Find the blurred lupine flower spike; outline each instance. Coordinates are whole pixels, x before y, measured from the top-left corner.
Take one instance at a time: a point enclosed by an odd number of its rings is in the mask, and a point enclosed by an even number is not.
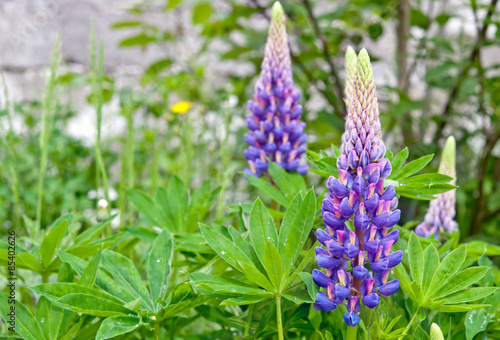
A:
[[[354,84],[356,77],[356,72],[357,56],[354,50],[351,46],[348,46],[346,51],[345,58],[345,74],[346,72],[345,81],[344,100],[347,108],[350,104],[350,100],[354,92]]]
[[[343,317],[348,326],[356,326],[360,321],[359,312],[362,304],[370,308],[376,307],[379,302],[379,295],[386,296],[393,294],[399,289],[399,280],[388,281],[391,269],[400,263],[403,255],[402,251],[391,252],[391,246],[399,240],[399,230],[388,231],[400,220],[400,210],[395,210],[397,202],[393,185],[384,186],[384,179],[391,174],[391,164],[385,156],[386,149],[381,139],[379,113],[372,70],[368,54],[364,48],[356,58],[351,50],[347,50],[346,63],[357,62],[352,91],[346,88],[346,96],[350,94],[345,132],[342,137],[341,153],[337,160],[338,178],[332,176],[328,179],[327,186],[329,191],[325,196],[322,206],[322,214],[326,230],[317,229],[317,238],[324,247],[316,247],[316,257],[318,265],[326,271],[313,270],[313,280],[327,292],[319,291],[314,307],[318,310],[332,311],[340,304],[346,304],[348,312]],[[345,223],[350,220],[354,225],[354,230],[350,230]],[[349,70],[345,76],[350,77]],[[347,78],[346,87],[350,85]]]
[[[437,241],[443,233],[452,233],[458,231],[458,225],[454,218],[456,214],[455,207],[456,196],[455,189],[438,195],[431,201],[423,222],[417,226],[415,230],[416,234],[422,237],[434,237]],[[438,172],[453,178],[450,184],[456,184],[455,158],[456,158],[456,143],[454,137],[452,136],[447,138],[442,154]]]
[[[249,165],[243,172],[258,177],[267,172],[269,160],[275,162],[288,171],[297,172],[303,175],[307,172],[307,165],[300,165],[301,156],[305,151],[307,137],[304,133],[305,123],[300,121],[302,113],[302,106],[298,104],[299,92],[293,90],[293,80],[286,28],[286,21],[283,9],[279,1],[273,4],[271,20],[260,77],[256,84],[254,98],[247,103],[251,113],[246,117],[249,132],[245,134],[245,141],[249,146],[244,153]]]

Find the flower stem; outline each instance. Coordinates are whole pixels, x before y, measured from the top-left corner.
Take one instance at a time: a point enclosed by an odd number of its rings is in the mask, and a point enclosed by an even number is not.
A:
[[[353,327],[349,326],[347,326],[347,329],[346,340],[357,340],[357,326]]]
[[[402,340],[404,337],[408,332],[411,328],[411,327],[415,321],[419,310],[420,308],[420,306],[419,306],[416,311],[412,318],[407,326],[404,331],[398,339],[398,340]]]
[[[155,320],[154,323],[154,339],[156,340],[160,340],[160,329],[159,320]]]
[[[283,331],[282,319],[281,310],[281,297],[279,294],[276,298],[277,323],[278,329],[278,336],[279,340],[284,340]]]

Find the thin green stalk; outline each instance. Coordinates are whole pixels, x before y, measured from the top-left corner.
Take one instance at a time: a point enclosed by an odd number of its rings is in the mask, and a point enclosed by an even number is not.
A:
[[[124,150],[122,155],[121,170],[120,191],[119,208],[121,213],[120,226],[123,227],[126,222],[131,222],[131,211],[130,202],[127,204],[126,196],[129,189],[133,188],[134,184],[134,135],[133,114],[134,110],[133,105],[129,99],[124,105],[123,110],[127,123],[127,133]]]
[[[41,226],[41,221],[43,197],[43,187],[45,174],[47,169],[48,155],[48,147],[52,132],[53,118],[56,108],[55,92],[56,90],[56,79],[57,71],[61,61],[60,50],[59,37],[57,37],[53,49],[51,57],[50,75],[47,83],[46,90],[43,102],[42,125],[39,142],[41,153],[39,168],[38,191],[36,217],[36,226],[39,230]]]
[[[278,332],[278,336],[279,340],[284,340],[283,329],[282,321],[281,304],[281,297],[282,296],[278,295],[276,297],[276,311]]]
[[[154,136],[153,147],[154,148],[153,155],[153,164],[152,168],[151,185],[150,192],[153,196],[156,191],[158,178],[159,165],[160,147],[160,146],[158,134],[160,132],[156,132]]]
[[[155,320],[154,323],[154,339],[156,340],[160,340],[160,335],[161,331],[160,327],[159,320]]]
[[[357,340],[357,334],[358,326],[353,327],[347,326],[347,329],[346,340]]]
[[[97,123],[97,133],[95,145],[94,147],[96,156],[96,176],[97,192],[99,188],[99,174],[102,178],[104,191],[104,197],[108,204],[107,208],[109,211],[109,193],[108,178],[100,146],[101,138],[102,115],[103,97],[104,68],[103,63],[103,43],[101,42],[99,49],[99,56],[97,61],[96,53],[97,47],[96,48],[95,33],[92,28],[91,37],[91,44],[90,48],[91,52],[90,61],[90,73],[92,88],[92,97],[94,106],[96,111]]]
[[[249,332],[250,327],[252,320],[252,316],[253,312],[254,304],[250,304],[247,310],[247,319],[245,324],[244,335],[245,336],[247,336]]]
[[[415,321],[418,314],[418,312],[420,308],[420,306],[419,306],[416,311],[412,318],[407,326],[404,331],[398,339],[398,340],[402,340],[404,337],[410,330],[412,326]]]

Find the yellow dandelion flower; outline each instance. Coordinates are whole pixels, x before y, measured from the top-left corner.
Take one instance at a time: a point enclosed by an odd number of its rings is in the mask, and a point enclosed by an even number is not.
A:
[[[181,101],[172,106],[171,110],[173,114],[185,114],[191,107],[192,106],[190,102],[186,101]]]

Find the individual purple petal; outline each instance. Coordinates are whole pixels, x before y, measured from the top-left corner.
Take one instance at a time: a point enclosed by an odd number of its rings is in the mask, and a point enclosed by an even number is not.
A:
[[[313,280],[317,285],[321,287],[326,288],[329,282],[333,282],[331,281],[333,280],[324,273],[317,269],[314,269],[312,275]]]
[[[317,258],[317,262],[320,267],[327,269],[332,269],[336,267],[339,263],[339,259],[332,257],[328,255],[319,254],[316,258]]]
[[[355,258],[359,253],[359,247],[350,243],[348,243],[344,248],[345,253],[348,258]]]
[[[321,247],[315,247],[315,254],[317,255],[321,255],[319,254],[323,255],[330,256],[327,250]]]
[[[349,216],[353,214],[354,213],[354,209],[349,205],[348,198],[346,197],[344,197],[340,204],[340,211],[343,216]]]
[[[325,244],[329,253],[333,256],[340,257],[344,252],[344,247],[338,244],[335,240],[330,240],[332,241],[327,241]]]
[[[325,212],[323,215],[323,219],[326,225],[330,226],[331,228],[336,229],[344,226],[344,222],[333,214],[329,212]]]
[[[384,271],[388,268],[389,262],[390,261],[386,258],[370,263],[370,269],[376,273],[380,273]]]
[[[325,245],[325,241],[329,241],[333,239],[330,235],[323,230],[321,229],[317,229],[316,234],[318,240],[321,244]]]
[[[344,184],[340,183],[338,179],[332,176],[330,176],[327,183],[327,186],[330,192],[334,194],[338,197],[341,198],[345,196],[349,193],[349,188],[347,188]]]
[[[329,299],[327,294],[323,293],[324,292],[319,292],[317,295],[315,305],[325,312],[329,312],[333,310],[337,307],[337,303]]]
[[[344,314],[344,320],[348,326],[354,327],[358,325],[360,321],[360,316],[352,312],[348,312]]]
[[[403,253],[401,250],[395,251],[397,252],[392,253],[386,257],[389,261],[388,266],[390,268],[397,266],[400,262],[401,263],[403,257]]]
[[[334,292],[335,296],[338,300],[339,301],[345,300],[350,294],[350,289],[342,285],[338,284],[337,283],[334,287]]]
[[[388,212],[385,212],[381,214],[376,216],[372,219],[372,223],[379,228],[383,228],[387,224],[389,220],[389,216],[390,216]]]
[[[366,229],[369,225],[370,220],[369,219],[368,215],[363,212],[356,214],[355,220],[354,223],[356,228],[360,230],[366,230]]]
[[[370,293],[372,294],[365,295],[362,299],[362,303],[368,307],[371,308],[373,308],[377,306],[379,302],[379,298],[378,294],[374,293]]]
[[[400,285],[400,281],[397,279],[392,281],[391,281],[384,284],[377,288],[377,290],[381,295],[385,296],[389,296],[393,294],[398,290]]]
[[[384,192],[380,197],[381,200],[387,201],[392,200],[395,196],[396,193],[393,185],[390,185],[386,188],[385,188]]]
[[[361,280],[362,280],[366,277],[368,273],[368,269],[366,269],[363,265],[359,265],[353,268],[353,275],[357,278]]]
[[[392,228],[395,224],[399,222],[401,215],[401,211],[398,209],[391,213],[389,217],[388,222],[385,226],[385,228]]]

